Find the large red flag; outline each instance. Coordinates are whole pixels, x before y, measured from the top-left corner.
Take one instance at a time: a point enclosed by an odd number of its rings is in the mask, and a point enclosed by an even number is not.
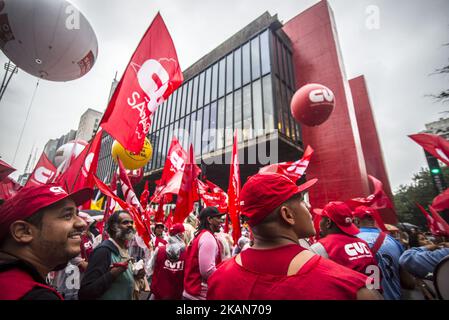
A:
[[[310,162],[311,157],[314,151],[309,145],[305,151],[302,158],[296,161],[292,162],[285,162],[266,166],[259,169],[259,173],[272,172],[282,174],[288,177],[295,182],[302,177],[308,166]]]
[[[170,35],[160,14],[158,13],[143,37],[132,57],[111,99],[100,125],[126,149],[133,152],[140,152],[143,146],[145,138],[151,126],[151,118],[158,105],[162,104],[182,83],[183,77],[178,61],[177,54]]]
[[[235,131],[234,136],[234,142],[233,146],[231,163],[230,168],[230,172],[228,192],[228,210],[231,222],[233,228],[232,235],[235,244],[241,236],[240,215],[240,199],[239,201],[241,183],[240,182],[240,175],[238,155],[238,150],[237,131]]]
[[[426,219],[428,228],[433,235],[437,235],[438,234],[438,230],[435,227],[435,221],[434,219],[420,204],[416,203],[417,206],[424,215]]]
[[[434,220],[434,227],[436,231],[436,235],[440,235],[444,236],[449,237],[449,225],[439,214],[432,206],[429,206],[429,210]]]
[[[70,165],[66,171],[56,179],[56,182],[66,187],[68,192],[74,192],[83,188],[88,187],[93,188],[95,184],[93,177],[97,170],[98,160],[101,147],[102,133],[101,127],[93,139],[73,161],[71,161]]]
[[[0,159],[0,181],[1,181],[7,177],[10,174],[15,171],[17,170],[5,162]]]
[[[32,186],[37,186],[44,185],[51,182],[55,175],[57,170],[50,160],[47,157],[43,152],[32,173],[25,186],[25,187]]]
[[[423,149],[449,166],[449,142],[442,137],[434,134],[423,133],[419,134],[408,135],[410,138],[423,147]]]
[[[345,201],[353,209],[358,206],[367,206],[376,209],[393,208],[392,202],[383,190],[383,185],[381,181],[370,175],[368,175],[369,179],[370,179],[374,186],[374,193],[364,198],[355,198]]]
[[[94,175],[93,177],[95,182],[97,186],[103,194],[114,199],[119,205],[131,215],[135,224],[136,230],[138,234],[144,241],[145,245],[149,246],[150,241],[151,239],[149,233],[148,233],[145,225],[144,225],[139,217],[140,215],[136,208],[124,201],[115,194],[110,188]]]
[[[435,210],[441,211],[447,209],[449,209],[449,188],[447,189],[439,195],[433,199],[432,206]]]
[[[184,221],[193,210],[194,202],[198,200],[198,195],[197,178],[201,171],[195,163],[195,159],[194,154],[193,147],[194,146],[190,145],[189,152],[189,157],[187,162],[184,167],[183,176],[181,186],[178,195],[173,220],[173,224],[179,223],[183,223]]]
[[[206,206],[212,206],[216,207],[222,213],[227,213],[228,208],[227,204],[228,198],[226,193],[219,187],[211,182],[206,180],[206,183],[202,182],[203,181],[198,180],[198,185],[199,195],[201,199],[202,199]]]

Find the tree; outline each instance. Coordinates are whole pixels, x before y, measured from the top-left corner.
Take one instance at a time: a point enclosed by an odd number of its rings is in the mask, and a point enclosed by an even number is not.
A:
[[[443,91],[436,95],[430,95],[438,101],[443,102],[448,102],[449,100],[449,89],[447,89]],[[449,74],[449,65],[447,65],[443,67],[435,70],[435,72],[431,74],[433,74],[445,75]],[[445,46],[449,46],[449,43],[445,44],[443,45]]]
[[[420,204],[426,209],[432,202],[432,201],[438,194],[435,188],[428,168],[421,168],[421,171],[413,176],[411,185],[400,185],[399,189],[394,195],[394,201],[396,209],[396,213],[399,221],[414,224],[427,231],[427,225],[425,217],[417,207],[416,203]],[[442,169],[442,173],[446,181],[449,181],[449,168],[445,165]],[[445,213],[441,214],[445,219]]]

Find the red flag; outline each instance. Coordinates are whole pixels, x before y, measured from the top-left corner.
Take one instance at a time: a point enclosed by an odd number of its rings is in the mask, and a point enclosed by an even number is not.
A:
[[[7,177],[10,174],[15,171],[17,170],[5,162],[0,159],[0,181],[1,181]]]
[[[56,168],[43,152],[34,170],[26,184],[25,187],[30,186],[38,186],[46,184],[50,182],[54,177],[56,173]]]
[[[449,209],[449,189],[447,189],[439,195],[433,199],[432,206],[435,210],[441,211],[447,209]]]
[[[419,134],[408,135],[410,138],[420,145],[429,153],[440,160],[444,163],[449,166],[449,142],[442,137],[434,134],[423,133]]]
[[[434,220],[434,226],[436,233],[436,235],[449,236],[449,226],[448,224],[439,214],[432,206],[429,206],[429,210]]]
[[[101,128],[96,134],[94,138],[71,163],[69,168],[60,176],[55,181],[59,183],[67,188],[68,192],[74,192],[83,188],[88,187],[93,188],[95,184],[93,177],[97,170],[98,160],[101,147],[102,132]],[[86,205],[90,206],[90,200]]]
[[[230,170],[230,174],[228,192],[228,210],[231,222],[233,228],[232,235],[235,244],[241,236],[240,215],[240,203],[239,199],[241,182],[240,184],[240,175],[238,155],[238,150],[237,131],[235,131],[234,136],[234,140]]]
[[[117,196],[110,188],[94,175],[93,174],[93,178],[97,186],[103,194],[114,199],[119,205],[131,215],[135,224],[138,235],[143,239],[145,244],[149,247],[149,244],[151,239],[146,227],[142,222],[140,218],[140,214],[134,206],[130,205]]]
[[[424,215],[426,219],[428,228],[433,235],[437,235],[438,233],[437,229],[435,227],[435,221],[433,218],[420,204],[416,203],[417,206]]]
[[[294,162],[285,162],[266,166],[259,169],[259,173],[272,172],[282,174],[288,177],[295,182],[303,175],[307,168],[310,162],[311,157],[314,151],[309,145],[305,151],[303,156],[301,159]]]
[[[144,189],[140,197],[140,202],[143,208],[146,209],[148,204],[149,192],[148,186],[149,182],[148,179],[145,183]]]
[[[370,175],[368,175],[374,186],[374,193],[364,198],[355,198],[345,201],[352,209],[358,206],[367,206],[376,209],[380,209],[389,208],[394,209],[391,201],[383,190],[383,185],[381,181]]]
[[[160,14],[158,13],[143,37],[132,57],[111,99],[100,125],[126,149],[133,152],[140,152],[143,146],[145,138],[151,126],[151,118],[158,105],[162,104],[182,83],[183,77],[174,46],[170,35]]]
[[[173,219],[173,224],[179,223],[183,223],[184,221],[193,210],[194,202],[198,199],[198,195],[197,178],[201,171],[195,163],[195,159],[194,154],[193,147],[194,146],[190,145],[189,154],[189,158],[187,162],[184,167],[184,171],[181,186],[178,195],[176,206]]]
[[[198,188],[200,197],[203,201],[206,206],[212,206],[216,207],[222,213],[226,213],[228,208],[227,205],[228,198],[226,193],[219,187],[211,182],[206,180],[206,183],[202,182],[203,181],[198,180]]]
[[[8,177],[7,177],[1,181],[0,182],[0,199],[5,200],[11,198],[16,195],[18,191],[22,188],[17,182],[12,179]]]
[[[107,198],[104,215],[103,219],[101,223],[102,224],[97,224],[99,230],[102,235],[103,233],[103,238],[104,240],[106,234],[103,230],[105,224],[111,215],[114,213],[117,203],[113,197],[107,196]],[[115,172],[114,171],[111,182],[111,186],[110,188],[112,192],[116,195],[117,195],[117,173]]]

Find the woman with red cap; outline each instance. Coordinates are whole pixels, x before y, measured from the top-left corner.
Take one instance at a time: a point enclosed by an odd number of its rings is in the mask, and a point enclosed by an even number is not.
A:
[[[254,235],[254,245],[221,265],[209,279],[208,299],[217,300],[268,300],[331,299],[335,300],[354,299],[381,299],[380,295],[374,290],[370,290],[365,287],[368,278],[364,275],[347,268],[313,253],[301,247],[297,240],[315,235],[310,213],[304,203],[302,193],[318,181],[314,179],[298,186],[286,176],[275,173],[259,173],[249,179],[243,187],[240,195],[242,215],[246,217]],[[277,263],[266,263],[273,260]]]
[[[184,273],[185,259],[185,246],[184,235],[185,229],[182,223],[177,223],[170,228],[168,242],[166,246],[160,246],[156,248],[149,266],[150,274],[152,271],[151,293],[150,300],[178,300],[182,299]]]

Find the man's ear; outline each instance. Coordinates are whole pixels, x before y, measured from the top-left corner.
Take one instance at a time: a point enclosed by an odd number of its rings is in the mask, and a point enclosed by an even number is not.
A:
[[[9,228],[11,237],[17,242],[26,244],[31,242],[33,240],[33,236],[35,236],[36,228],[26,221],[20,220],[13,222]]]
[[[280,215],[283,220],[287,223],[291,225],[294,225],[295,223],[295,217],[293,211],[287,206],[282,205],[280,209]]]

